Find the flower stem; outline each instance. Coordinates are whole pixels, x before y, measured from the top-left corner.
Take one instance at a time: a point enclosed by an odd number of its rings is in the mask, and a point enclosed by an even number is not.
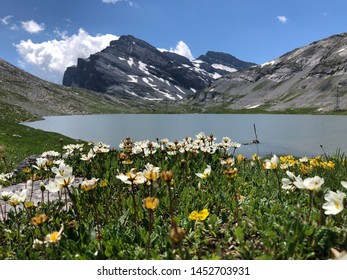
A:
[[[313,198],[313,194],[311,190],[310,192],[310,197],[309,206],[309,210],[306,220],[307,224],[308,223],[310,219],[312,208]]]
[[[0,203],[0,208],[1,214],[3,221],[5,221],[4,210],[3,212],[2,206]]]
[[[132,190],[131,192],[133,201],[134,211],[134,220],[135,228],[137,231],[137,206],[135,194],[135,186],[132,182]]]
[[[148,258],[150,250],[151,240],[151,236],[153,229],[153,210],[151,209],[149,209],[149,226],[147,242],[146,258]]]
[[[281,181],[279,177],[278,170],[276,169],[274,169],[276,175],[278,187],[278,197],[280,202],[282,202],[281,191]]]

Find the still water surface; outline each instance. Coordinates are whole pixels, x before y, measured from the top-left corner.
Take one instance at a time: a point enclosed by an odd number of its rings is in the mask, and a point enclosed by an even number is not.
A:
[[[212,134],[217,138],[217,142],[221,141],[224,136],[230,137],[234,142],[247,143],[255,139],[254,124],[260,144],[256,145],[244,145],[238,151],[248,157],[254,153],[262,155],[277,154],[292,154],[296,156],[315,156],[323,153],[321,145],[328,154],[333,154],[339,149],[343,152],[347,152],[347,116],[299,115],[238,114],[117,114],[113,115],[87,115],[47,117],[43,120],[24,124],[42,130],[57,132],[73,138],[96,142],[102,141],[117,149],[120,142],[128,136],[135,140],[149,140],[154,141],[158,138],[167,138],[172,141],[181,140],[186,136],[195,137],[199,132],[203,132],[207,135]]]

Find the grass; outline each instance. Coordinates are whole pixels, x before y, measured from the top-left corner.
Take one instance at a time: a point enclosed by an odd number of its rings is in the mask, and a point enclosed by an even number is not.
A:
[[[16,106],[11,106],[5,103],[0,103],[0,108],[2,112],[0,124],[0,153],[2,157],[5,157],[6,165],[3,160],[0,163],[0,172],[10,172],[24,159],[30,155],[36,154],[40,154],[45,151],[49,150],[60,149],[60,138],[65,143],[74,143],[75,140],[65,136],[56,133],[46,132],[41,130],[30,128],[19,123],[23,121],[36,120],[39,118]]]
[[[347,214],[345,209],[335,215],[325,215],[322,207],[328,191],[347,193],[340,182],[346,180],[346,156],[339,154],[325,158],[299,159],[289,156],[280,158],[262,159],[258,157],[248,159],[237,153],[237,148],[226,151],[226,141],[220,143],[215,151],[216,142],[201,135],[195,139],[187,138],[177,143],[167,142],[155,143],[147,141],[133,143],[130,138],[125,140],[121,151],[110,150],[107,145],[100,143],[75,146],[67,145],[63,150],[64,155],[57,153],[37,162],[37,166],[21,172],[17,177],[36,180],[46,186],[42,190],[45,196],[40,203],[30,201],[31,185],[27,187],[26,201],[21,200],[13,196],[10,201],[13,206],[7,215],[2,207],[3,220],[0,224],[0,259],[328,259],[332,257],[331,249],[342,251],[347,249]],[[319,182],[314,184],[314,190],[310,190],[309,186],[293,187],[287,190],[282,188],[282,179],[289,176],[286,170],[309,181],[319,175]],[[61,191],[60,199],[53,201],[47,199],[47,192]],[[57,160],[64,157],[64,164]],[[74,178],[83,178],[78,183]],[[48,179],[52,182],[48,187]]]

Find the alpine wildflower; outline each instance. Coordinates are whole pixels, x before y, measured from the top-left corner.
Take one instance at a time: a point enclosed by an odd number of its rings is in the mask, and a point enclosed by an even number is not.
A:
[[[195,211],[194,211],[189,214],[189,219],[198,221],[202,221],[206,219],[208,217],[209,213],[208,209],[204,209],[199,212]]]
[[[211,166],[209,165],[207,165],[207,167],[204,171],[203,173],[196,173],[195,175],[202,179],[208,179],[206,178],[210,177],[211,173]]]
[[[324,197],[324,198],[326,201],[322,206],[325,211],[324,213],[327,215],[335,215],[341,212],[344,208],[343,201],[346,196],[346,194],[342,192],[338,191],[337,192],[329,191]]]

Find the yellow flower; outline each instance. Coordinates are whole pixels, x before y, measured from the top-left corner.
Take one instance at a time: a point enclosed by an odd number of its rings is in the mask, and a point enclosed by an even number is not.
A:
[[[47,215],[45,214],[37,214],[36,216],[31,218],[31,225],[35,225],[36,226],[40,225],[46,221],[47,219]]]
[[[258,155],[256,153],[252,155],[252,160],[255,161],[259,160],[260,159]]]
[[[27,174],[31,173],[31,168],[29,167],[25,167],[24,169],[23,167],[23,171],[26,175]]]
[[[245,158],[242,154],[239,154],[237,157],[238,162],[241,162],[246,160],[246,156]]]
[[[189,216],[189,219],[193,220],[197,220],[202,221],[206,219],[209,214],[209,213],[208,209],[203,209],[203,210],[199,212],[195,211],[191,212]]]
[[[327,161],[329,162],[322,162],[321,164],[323,168],[328,169],[334,169],[335,167],[335,163],[331,161]]]
[[[100,182],[100,187],[104,187],[103,188],[108,186],[108,180],[106,179],[102,179]]]
[[[45,240],[46,242],[51,243],[58,243],[56,242],[60,241],[60,240],[62,236],[62,232],[64,227],[63,224],[61,228],[58,233],[57,231],[56,233],[56,231],[50,234],[47,234]]]
[[[143,200],[144,206],[147,209],[155,210],[158,206],[159,202],[159,199],[154,197],[147,197],[147,198]]]
[[[26,201],[24,204],[26,208],[34,208],[35,206],[33,201]]]
[[[318,167],[320,164],[318,159],[316,158],[312,159],[310,159],[310,165],[314,167]]]

